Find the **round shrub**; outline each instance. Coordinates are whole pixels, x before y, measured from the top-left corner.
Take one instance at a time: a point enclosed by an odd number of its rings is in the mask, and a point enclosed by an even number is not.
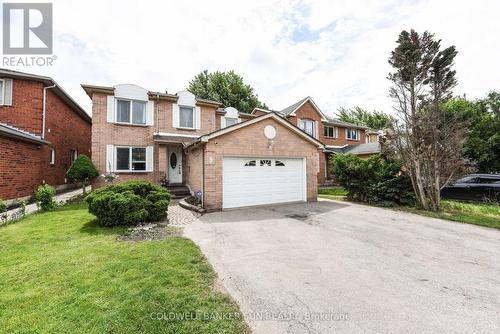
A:
[[[164,219],[167,215],[167,211],[170,200],[170,193],[165,189],[160,186],[144,181],[131,181],[118,184],[114,184],[103,187],[94,191],[85,198],[89,206],[89,212],[95,215],[100,226],[124,226],[135,225],[144,222],[158,221]]]
[[[35,193],[35,200],[37,204],[38,207],[43,211],[48,211],[54,208],[57,204],[55,200],[54,199],[54,195],[55,197],[56,193],[55,189],[51,186],[47,184],[43,184],[45,185],[40,185]]]

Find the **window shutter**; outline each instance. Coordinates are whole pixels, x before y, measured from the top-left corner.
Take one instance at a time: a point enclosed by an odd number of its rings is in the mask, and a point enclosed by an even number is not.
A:
[[[4,92],[5,92],[3,104],[8,106],[12,106],[12,100],[13,84],[13,80],[11,79],[6,79],[8,78],[4,79],[4,85],[5,83]]]
[[[152,172],[153,170],[153,146],[147,146],[146,149],[146,171],[148,172]]]
[[[146,125],[154,125],[154,101],[149,101],[147,102],[146,119]]]
[[[319,137],[319,130],[318,121],[315,121],[314,124],[315,129],[313,130],[315,130],[314,134],[315,134],[314,136],[317,140]]]
[[[113,95],[108,95],[107,98],[107,122],[115,122],[115,100]]]
[[[334,128],[335,132],[335,138],[338,138],[338,127],[336,127]]]
[[[106,148],[106,172],[114,172],[115,168],[114,167],[114,146],[112,145],[107,145]]]
[[[179,108],[178,104],[172,104],[172,126],[176,128],[179,127]]]
[[[226,123],[225,116],[221,116],[221,129],[225,128],[226,127]]]
[[[195,129],[200,129],[201,127],[201,107],[196,106],[195,109]]]

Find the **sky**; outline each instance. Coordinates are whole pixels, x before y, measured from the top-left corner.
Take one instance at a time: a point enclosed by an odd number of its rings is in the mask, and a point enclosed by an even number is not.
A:
[[[51,76],[83,107],[91,113],[91,101],[80,86],[80,83],[109,86],[124,83],[133,83],[153,91],[166,91],[173,93],[186,89],[190,80],[202,70],[215,71],[233,70],[242,76],[268,108],[280,110],[309,95],[326,114],[334,115],[338,108],[359,106],[363,108],[393,113],[393,104],[388,95],[390,83],[386,78],[391,69],[387,61],[391,51],[395,48],[398,34],[403,30],[431,31],[442,43],[443,48],[454,44],[458,51],[455,63],[459,85],[454,89],[455,95],[465,95],[469,98],[481,98],[491,89],[500,89],[500,0],[453,1],[441,0],[387,0],[383,1],[327,0],[171,1],[92,1],[54,0],[53,5],[54,37],[54,53],[57,57],[52,66],[9,67],[10,69]]]

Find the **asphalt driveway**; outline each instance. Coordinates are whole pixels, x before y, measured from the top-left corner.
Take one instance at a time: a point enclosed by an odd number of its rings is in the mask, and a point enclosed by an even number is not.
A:
[[[369,332],[500,333],[500,231],[475,226],[444,221],[391,210],[331,201],[321,201],[316,203],[295,204],[221,212],[204,215],[197,221],[185,227],[184,233],[198,244],[216,270],[222,284],[238,303],[255,333],[353,333]]]

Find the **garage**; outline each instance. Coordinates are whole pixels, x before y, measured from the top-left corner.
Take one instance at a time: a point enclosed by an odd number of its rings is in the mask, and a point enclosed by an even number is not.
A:
[[[228,208],[302,201],[306,201],[306,171],[304,158],[274,157],[223,157],[222,177],[223,189],[222,208]]]

